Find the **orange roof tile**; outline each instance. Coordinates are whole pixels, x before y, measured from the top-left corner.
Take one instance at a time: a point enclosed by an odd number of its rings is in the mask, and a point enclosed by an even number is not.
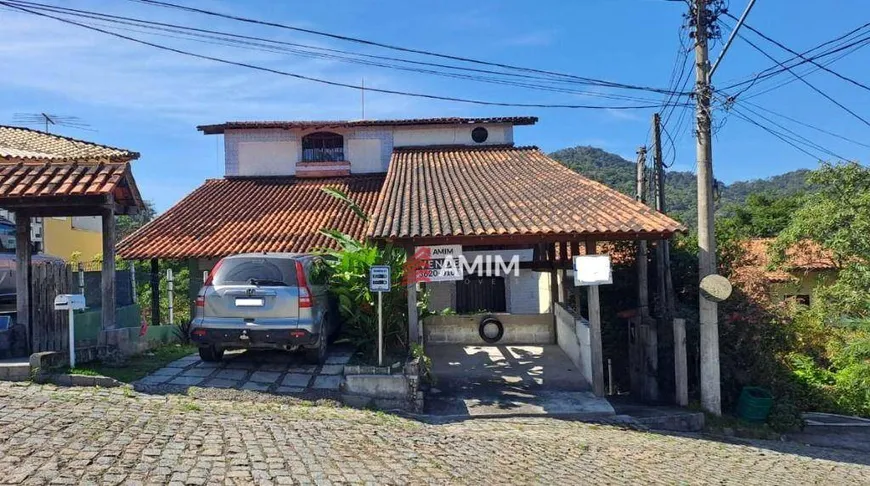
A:
[[[813,241],[805,240],[790,248],[786,253],[786,261],[781,268],[770,270],[771,260],[767,250],[774,240],[773,238],[758,238],[747,240],[744,245],[745,253],[742,262],[744,266],[750,266],[762,269],[765,277],[772,282],[787,282],[794,277],[788,271],[809,271],[832,270],[839,268],[830,252],[826,250]]]
[[[365,211],[371,215],[384,179],[383,174],[332,178],[300,179],[291,177],[231,178],[209,180],[160,216],[122,241],[117,248],[118,256],[129,259],[167,258],[172,259],[218,257],[245,252],[305,252],[324,247],[335,248],[335,242],[319,233],[320,229],[329,228],[336,229],[358,238],[364,237],[365,224],[344,203],[325,193],[322,188],[329,187],[343,191]]]
[[[20,162],[16,163],[0,162],[0,207],[4,200],[44,197],[83,196],[94,196],[112,194],[117,195],[119,203],[130,206],[141,206],[141,201],[127,162],[103,162],[89,163],[47,161],[49,162]]]
[[[132,151],[103,145],[22,127],[0,126],[0,158],[28,161],[34,160],[77,161],[96,159],[104,159],[123,162],[139,158],[139,154]]]
[[[604,185],[586,178],[545,155],[534,147],[517,148],[505,146],[485,147],[439,147],[396,149],[392,156],[387,177],[369,232],[372,237],[389,239],[452,236],[509,235],[594,235],[604,238],[635,238],[641,235],[668,235],[686,229],[670,218]]]

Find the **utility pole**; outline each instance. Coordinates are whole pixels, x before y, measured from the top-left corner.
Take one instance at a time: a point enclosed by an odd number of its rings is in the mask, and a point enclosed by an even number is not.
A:
[[[674,316],[675,309],[673,285],[670,265],[669,240],[662,239],[656,244],[657,275],[659,302],[658,314],[666,326]],[[664,167],[661,144],[661,121],[659,113],[655,113],[653,117],[654,151],[654,179],[655,209],[662,214],[666,212],[665,198]]]
[[[633,390],[639,392],[643,401],[650,402],[658,402],[658,345],[656,321],[650,318],[649,310],[648,263],[648,241],[639,239],[637,253],[638,289],[638,303],[639,311],[636,317],[636,338],[638,342],[634,356],[634,377]],[[646,204],[647,185],[646,181],[646,158],[647,148],[642,146],[638,150],[637,173],[637,190],[636,197],[639,202]]]
[[[699,266],[699,280],[716,272],[716,243],[713,218],[714,214],[713,195],[711,115],[712,90],[709,77],[710,67],[708,48],[708,37],[712,16],[708,8],[708,0],[694,0],[693,15],[695,24],[696,96],[696,142]],[[721,415],[721,398],[718,321],[718,304],[699,295],[701,404],[704,410],[715,415]]]

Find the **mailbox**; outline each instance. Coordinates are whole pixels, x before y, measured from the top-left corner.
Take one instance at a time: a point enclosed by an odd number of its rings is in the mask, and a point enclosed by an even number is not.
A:
[[[85,309],[86,304],[84,295],[78,294],[60,294],[55,298],[54,305],[54,310],[78,310]]]

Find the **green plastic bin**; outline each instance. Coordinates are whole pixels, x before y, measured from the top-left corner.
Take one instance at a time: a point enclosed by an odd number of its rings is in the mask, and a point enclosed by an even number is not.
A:
[[[744,387],[741,392],[737,406],[737,415],[744,420],[752,422],[764,422],[767,418],[774,402],[774,398],[768,390],[758,387]]]

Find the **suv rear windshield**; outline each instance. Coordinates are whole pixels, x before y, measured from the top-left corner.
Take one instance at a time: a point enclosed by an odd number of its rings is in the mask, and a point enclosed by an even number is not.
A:
[[[285,258],[249,257],[251,258],[231,258],[223,261],[213,279],[213,285],[244,285],[283,286],[296,286],[296,272],[294,260]]]

